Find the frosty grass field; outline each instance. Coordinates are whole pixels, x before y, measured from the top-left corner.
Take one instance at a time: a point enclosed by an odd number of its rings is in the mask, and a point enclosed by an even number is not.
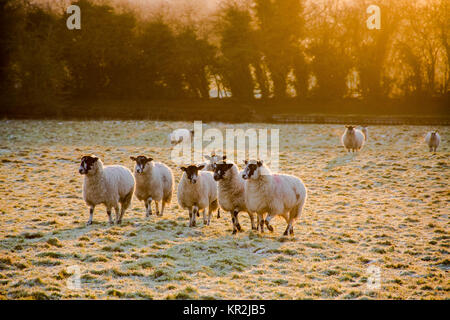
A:
[[[450,127],[437,127],[443,140],[437,154],[430,153],[423,142],[424,134],[433,127],[419,126],[371,126],[369,142],[357,156],[350,156],[339,144],[344,125],[285,125],[208,123],[205,127],[228,128],[280,128],[280,167],[282,171],[299,176],[309,189],[309,197],[302,216],[294,226],[295,237],[281,237],[286,225],[283,219],[273,219],[274,232],[261,235],[251,231],[247,214],[239,215],[244,232],[231,236],[230,214],[224,212],[219,220],[214,216],[209,227],[203,227],[201,219],[195,228],[188,228],[188,213],[178,207],[175,194],[163,217],[145,218],[144,205],[134,198],[121,226],[109,226],[104,207],[96,207],[93,225],[85,227],[89,212],[81,196],[83,177],[78,172],[79,160],[83,154],[96,153],[106,164],[122,164],[132,169],[131,155],[145,154],[168,164],[174,172],[176,186],[182,173],[169,159],[170,149],[166,134],[179,127],[191,128],[193,123],[140,121],[89,121],[85,122],[33,121],[0,121],[0,299],[39,299],[108,298],[200,299],[450,299],[449,257],[450,149],[448,142]],[[76,265],[81,269],[81,290],[70,290],[65,283],[71,275],[66,268]],[[369,266],[380,267],[380,288],[368,286]]]

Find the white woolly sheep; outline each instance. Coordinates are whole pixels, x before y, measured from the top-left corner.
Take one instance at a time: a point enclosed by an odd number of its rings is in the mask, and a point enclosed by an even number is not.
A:
[[[182,128],[183,129],[177,129],[172,132],[168,135],[171,145],[176,145],[182,142],[183,140],[190,139],[194,136],[194,130],[190,130]]]
[[[226,160],[226,156],[225,155],[221,156],[222,155],[217,155],[213,152],[211,155],[211,156],[206,155],[204,156],[209,162],[210,163],[206,163],[204,168],[202,169],[205,171],[209,171],[213,172],[215,168],[215,164],[219,162],[220,161]]]
[[[131,172],[128,168],[118,165],[103,166],[102,160],[95,156],[82,156],[79,171],[80,174],[85,175],[83,187],[83,199],[90,208],[90,216],[87,225],[92,224],[93,215],[95,206],[101,204],[105,204],[110,224],[114,223],[111,216],[111,209],[114,208],[116,213],[116,224],[120,224],[126,209],[130,206],[135,186],[135,181]],[[121,204],[120,213],[119,212],[119,203]]]
[[[165,206],[170,204],[173,192],[174,181],[172,171],[165,164],[158,162],[154,162],[152,158],[148,158],[145,156],[132,157],[132,156],[129,158],[135,162],[134,173],[136,184],[136,188],[135,195],[140,201],[144,201],[146,210],[146,217],[152,216],[152,208],[151,204],[154,200],[156,209],[156,215],[163,215]],[[159,211],[159,202],[161,202],[161,211]]]
[[[204,167],[204,165],[197,166],[195,165],[191,165],[187,167],[181,167],[180,169],[184,172],[178,186],[177,196],[179,205],[184,209],[188,209],[190,220],[189,226],[191,227],[196,225],[196,216],[199,212],[199,210],[203,210],[203,219],[204,225],[209,225],[212,211],[218,208],[217,195],[217,185],[211,172],[207,171],[201,171]],[[208,208],[208,219],[206,216],[206,208]]]
[[[343,145],[347,150],[348,152],[352,151],[354,152],[360,150],[363,146],[365,141],[364,134],[353,126],[346,126],[346,129],[341,139]]]
[[[258,216],[258,224],[261,232],[264,232],[264,222],[270,231],[273,231],[273,227],[269,223],[274,216],[279,215],[285,219],[288,225],[283,235],[293,234],[293,224],[300,215],[307,199],[307,189],[300,179],[292,175],[276,174],[272,174],[269,168],[264,165],[262,161],[250,160],[252,161],[245,161],[246,166],[242,174],[243,178],[247,180],[245,186],[246,207],[252,212],[256,212]],[[264,213],[268,214],[264,221]]]
[[[368,141],[368,130],[367,126],[361,126],[361,129],[360,129],[364,136],[365,143],[369,142]]]
[[[432,152],[436,152],[436,151],[439,146],[441,139],[439,133],[436,131],[431,131],[433,132],[428,132],[425,138],[425,141],[426,143],[429,147],[429,151]]]
[[[210,162],[204,163],[202,164],[206,166],[201,170],[204,171],[209,171],[213,172],[215,167],[215,165],[218,161],[225,160],[226,158],[226,156],[224,156],[216,155],[214,151],[211,155],[212,156],[205,155],[205,158]],[[219,206],[217,213],[217,218],[220,218],[220,208]]]
[[[232,218],[233,234],[242,230],[238,220],[238,216],[239,212],[244,211],[248,213],[251,221],[252,230],[256,229],[254,218],[254,213],[249,211],[246,206],[245,199],[245,181],[239,173],[238,168],[234,163],[227,163],[225,161],[216,163],[214,171],[214,178],[218,183],[218,199],[220,207],[224,210],[230,212]]]

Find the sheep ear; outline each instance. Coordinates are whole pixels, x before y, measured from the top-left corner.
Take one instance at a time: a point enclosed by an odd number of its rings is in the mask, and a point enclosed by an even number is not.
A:
[[[130,158],[132,161],[136,161],[137,160],[134,156],[130,156]]]
[[[244,160],[244,164],[247,165],[248,164],[248,160]]]
[[[96,162],[99,158],[97,157],[93,157],[93,161],[94,160],[93,162]]]
[[[153,161],[153,158],[149,158],[151,157],[147,158],[146,162],[150,162]]]
[[[185,171],[186,171],[186,168],[184,167],[180,167],[180,170]]]
[[[233,165],[234,164],[231,163],[227,164],[227,169],[230,169]]]
[[[197,168],[198,170],[202,170],[205,166],[203,163],[201,166],[200,164]]]
[[[263,161],[261,160],[259,161],[257,161],[258,168],[259,167],[261,167],[263,163]]]

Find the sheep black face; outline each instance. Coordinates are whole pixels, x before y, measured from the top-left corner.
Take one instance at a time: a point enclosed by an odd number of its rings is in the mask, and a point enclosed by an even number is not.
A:
[[[257,161],[251,160],[253,161],[248,161],[246,160],[245,162],[246,166],[243,172],[242,177],[244,179],[248,179],[252,178],[257,179],[259,176],[258,170],[257,169],[262,166],[263,162],[261,161]]]
[[[190,183],[194,184],[197,182],[198,178],[198,171],[202,170],[205,166],[206,165],[201,165],[197,166],[193,165],[191,165],[186,168],[187,167],[181,167],[180,169],[185,172]]]
[[[223,179],[227,171],[232,168],[233,164],[221,163],[217,163],[219,164],[215,164],[214,171],[214,180],[217,181]]]
[[[79,173],[82,174],[88,174],[91,170],[91,173],[95,163],[96,162],[98,161],[98,157],[92,156],[83,156],[81,159],[81,165],[80,163]]]
[[[140,174],[143,173],[144,170],[147,163],[151,162],[153,160],[152,158],[148,158],[145,156],[140,156],[136,157],[130,156],[130,158],[131,160],[136,162],[135,171]]]

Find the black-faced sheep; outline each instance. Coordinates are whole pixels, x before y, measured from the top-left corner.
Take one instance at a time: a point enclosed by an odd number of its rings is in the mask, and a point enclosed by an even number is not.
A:
[[[300,179],[292,175],[274,174],[264,165],[262,161],[251,160],[245,162],[246,166],[242,174],[243,178],[247,180],[245,186],[245,196],[247,209],[257,213],[260,231],[264,232],[264,222],[270,231],[273,231],[273,227],[269,223],[274,216],[279,215],[285,219],[288,225],[283,235],[293,234],[293,224],[300,215],[307,199],[307,189]],[[263,218],[267,212],[267,218]]]
[[[151,204],[154,200],[157,215],[163,215],[165,206],[170,204],[173,192],[174,181],[172,171],[165,164],[158,162],[154,162],[153,159],[142,155],[134,158],[133,155],[129,158],[135,162],[134,174],[136,182],[136,188],[135,195],[140,201],[144,201],[146,209],[146,217],[152,214],[152,208]],[[161,202],[161,211],[159,211],[159,202]]]
[[[92,224],[93,215],[95,207],[100,204],[105,204],[110,224],[114,223],[111,216],[111,209],[114,208],[116,213],[116,223],[120,224],[126,209],[130,206],[135,186],[135,181],[133,176],[128,168],[118,165],[104,166],[101,160],[95,156],[82,156],[79,169],[79,173],[84,175],[83,194],[84,201],[90,208],[90,216],[87,225]],[[122,205],[119,212],[119,203]]]
[[[254,213],[249,211],[246,206],[245,199],[245,181],[239,173],[237,166],[233,163],[227,163],[224,161],[215,164],[214,174],[214,178],[218,183],[218,198],[220,207],[224,210],[230,212],[232,218],[233,234],[242,229],[238,220],[238,214],[242,211],[248,212],[251,222],[252,231],[256,229],[254,218]]]
[[[204,165],[197,166],[195,165],[189,165],[191,166],[179,168],[184,172],[178,186],[177,196],[179,205],[184,209],[188,209],[190,220],[189,226],[191,227],[196,225],[196,216],[200,210],[203,210],[203,219],[204,225],[210,225],[211,212],[218,208],[217,195],[217,185],[211,172],[207,171],[201,171],[204,167]],[[208,208],[208,217],[206,217],[206,208]]]

